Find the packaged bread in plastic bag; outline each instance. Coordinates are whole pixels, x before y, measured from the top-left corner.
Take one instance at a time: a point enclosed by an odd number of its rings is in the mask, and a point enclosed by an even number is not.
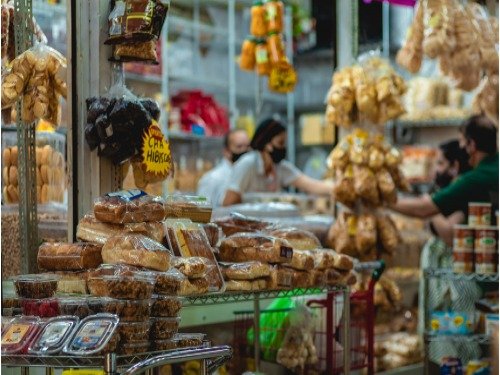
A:
[[[190,279],[202,278],[206,276],[210,269],[213,265],[207,258],[194,256],[195,257],[172,257],[170,263],[172,267],[177,269],[183,274]]]
[[[354,238],[357,228],[357,221],[355,216],[346,212],[342,212],[337,218],[335,222],[330,229],[327,236],[327,245],[340,253],[356,256],[357,254]]]
[[[236,280],[252,280],[256,279],[270,276],[271,270],[269,264],[257,261],[248,261],[250,262],[233,263],[219,262],[220,267],[225,279]]]
[[[394,182],[390,173],[385,169],[380,169],[376,174],[377,183],[379,192],[381,197],[383,201],[389,204],[394,204],[397,200],[397,190]]]
[[[322,246],[319,240],[313,233],[308,231],[295,228],[285,228],[283,229],[276,229],[271,231],[269,235],[282,239],[286,241],[291,245],[294,250],[312,250]]]
[[[343,171],[338,170],[336,174],[336,178],[334,186],[333,195],[335,200],[349,207],[353,207],[356,202],[357,198],[356,192],[354,188],[354,175],[352,166],[349,166]]]
[[[220,260],[227,262],[231,262],[260,261],[270,263],[289,263],[293,255],[293,248],[285,241],[272,236],[255,233],[238,233],[228,237],[221,241],[220,248]]]
[[[396,62],[411,73],[416,73],[420,70],[423,58],[423,49],[422,45],[424,36],[424,7],[422,1],[418,1],[415,6],[414,16],[413,21],[407,33],[406,39],[402,47],[398,52],[396,56]]]
[[[360,166],[354,166],[353,170],[354,174],[354,187],[357,195],[367,204],[372,206],[376,206],[380,204],[380,197],[377,186],[377,181],[374,174],[368,167]]]
[[[377,217],[377,221],[378,235],[382,246],[387,253],[393,254],[400,242],[400,236],[397,228],[391,218],[387,215],[382,215]]]
[[[357,228],[355,237],[356,247],[359,253],[362,254],[367,252],[376,245],[377,239],[377,224],[376,219],[374,215],[367,214],[363,214],[357,217]]]

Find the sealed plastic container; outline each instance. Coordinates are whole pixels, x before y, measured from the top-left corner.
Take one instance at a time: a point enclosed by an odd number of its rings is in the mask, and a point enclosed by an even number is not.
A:
[[[148,321],[151,313],[151,301],[147,299],[143,300],[124,300],[102,297],[93,297],[88,299],[89,307],[93,314],[102,313],[106,313],[118,315],[121,322],[139,322]]]
[[[164,351],[173,350],[177,348],[177,342],[176,340],[172,338],[173,339],[156,340],[152,341],[152,342],[151,346],[153,351]]]
[[[76,328],[79,321],[78,317],[70,316],[61,316],[48,320],[35,340],[29,348],[29,353],[37,355],[52,355],[60,352],[63,348],[66,342]]]
[[[27,275],[21,275],[12,277],[16,292],[19,297],[35,299],[49,298],[52,297],[57,289],[57,283],[59,279],[58,275],[44,274],[29,274]]]
[[[156,273],[156,281],[154,289],[154,293],[161,295],[177,295],[181,288],[182,283],[187,279],[181,272],[176,269],[172,269],[166,272],[160,272]]]
[[[82,319],[92,314],[86,297],[70,297],[66,298],[58,298],[59,306],[59,310],[61,315],[69,315],[77,317]]]
[[[180,317],[172,318],[166,318],[168,317],[161,318],[157,317],[155,318],[151,318],[151,330],[150,328],[151,337],[155,339],[169,339],[173,337],[178,331],[179,326],[181,319]]]
[[[201,333],[179,333],[174,336],[173,341],[177,342],[176,343],[177,348],[182,348],[191,347],[202,346],[206,335]]]
[[[123,355],[135,355],[145,353],[149,351],[150,347],[150,343],[147,339],[143,341],[131,342],[126,343],[122,343],[119,348],[119,353]]]
[[[27,351],[33,340],[40,330],[41,320],[37,317],[20,316],[13,319],[7,324],[2,332],[1,349],[2,354],[25,354]]]
[[[30,316],[37,316],[43,318],[50,318],[55,317],[59,315],[59,304],[57,298],[35,299],[25,299],[20,299],[21,307],[23,315]]]
[[[182,307],[182,303],[181,299],[177,297],[167,296],[157,296],[153,298],[151,315],[155,317],[177,317]]]
[[[118,331],[120,335],[122,342],[135,341],[133,342],[147,341],[149,338],[150,324],[152,323],[149,321],[145,321],[143,322],[120,322],[118,327]]]
[[[212,207],[208,200],[204,197],[181,195],[172,195],[165,198],[165,218],[181,218],[190,219],[195,222],[202,223],[206,223],[210,222],[212,214]]]
[[[109,275],[90,275],[87,282],[88,287],[91,294],[97,296],[128,299],[150,299],[153,292],[155,281],[154,274],[143,272],[136,272],[132,271],[128,273]]]
[[[116,348],[119,340],[119,336],[117,330],[119,320],[117,316],[109,314],[97,314],[86,318],[81,321],[74,333],[64,347],[63,351],[68,354],[79,356],[86,355],[91,355],[101,353],[113,352]]]

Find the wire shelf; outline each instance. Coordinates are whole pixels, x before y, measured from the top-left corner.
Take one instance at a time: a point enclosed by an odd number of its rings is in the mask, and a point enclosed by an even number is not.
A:
[[[449,334],[447,335],[443,334],[427,333],[425,336],[427,342],[461,342],[483,344],[488,344],[491,340],[491,336],[483,334],[459,335],[453,335]]]
[[[416,120],[396,120],[392,123],[396,126],[406,128],[422,128],[445,127],[458,127],[463,124],[464,118],[450,118],[446,119],[438,119]]]
[[[195,296],[185,297],[183,306],[201,306],[218,304],[239,302],[252,301],[256,299],[270,299],[286,297],[291,297],[320,294],[333,291],[340,291],[345,290],[346,287],[342,286],[334,286],[326,288],[319,288],[297,289],[273,291],[249,292],[235,292],[217,293]]]
[[[424,276],[432,278],[441,278],[450,280],[465,281],[490,282],[499,282],[499,274],[488,274],[466,273],[455,273],[451,270],[445,269],[434,269],[430,268],[424,270]]]

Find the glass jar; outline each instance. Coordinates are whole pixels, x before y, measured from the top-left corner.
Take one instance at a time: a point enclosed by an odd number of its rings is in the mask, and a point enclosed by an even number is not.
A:
[[[284,46],[281,34],[275,32],[271,32],[268,36],[267,41],[268,48],[269,58],[272,64],[275,64],[281,61],[285,58],[284,50]]]
[[[265,37],[267,33],[266,10],[265,6],[264,6],[262,1],[254,1],[254,2],[251,8],[251,17],[250,32],[253,36],[258,37]]]
[[[240,65],[240,69],[244,70],[253,71],[256,65],[256,43],[253,38],[249,38],[243,42],[241,52],[239,64]]]
[[[279,33],[283,32],[283,26],[284,6],[282,1],[276,0],[268,0],[265,4],[266,15],[267,19],[267,32],[275,32]]]
[[[269,59],[268,48],[265,40],[260,40],[256,42],[255,56],[257,71],[259,75],[269,75],[270,73],[271,67]]]

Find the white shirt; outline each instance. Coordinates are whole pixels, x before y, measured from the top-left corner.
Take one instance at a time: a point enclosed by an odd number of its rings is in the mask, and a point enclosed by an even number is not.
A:
[[[232,164],[224,157],[219,164],[214,168],[203,175],[198,183],[197,195],[208,198],[214,207],[220,206],[225,196],[225,194],[231,175]]]
[[[249,192],[279,192],[283,188],[292,184],[302,173],[301,171],[288,161],[284,160],[275,166],[275,174],[271,174],[270,176],[266,176],[263,159],[259,151],[251,151],[242,156],[233,166],[232,171],[232,175],[227,189],[242,194]]]

